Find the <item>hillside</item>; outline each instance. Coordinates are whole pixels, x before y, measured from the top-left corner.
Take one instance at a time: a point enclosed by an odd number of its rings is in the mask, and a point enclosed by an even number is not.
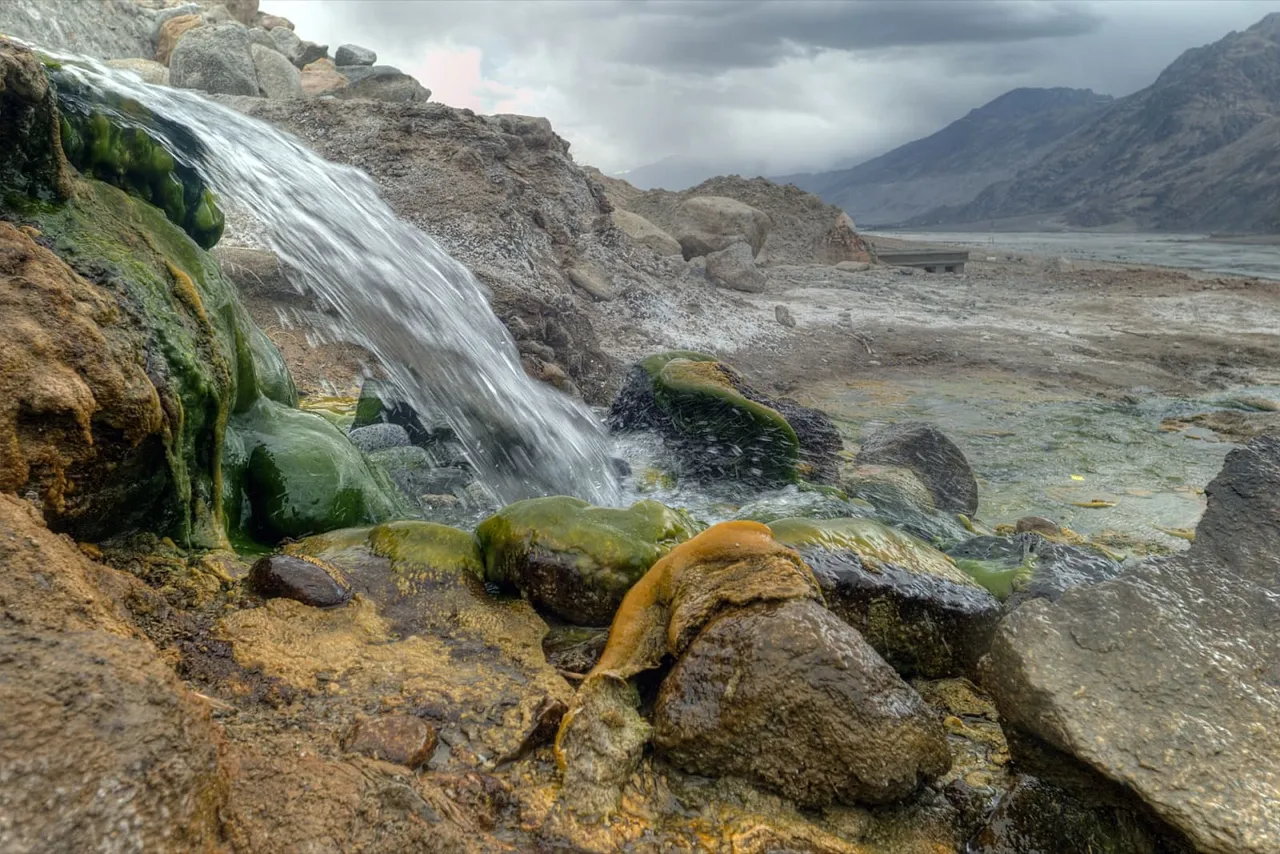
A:
[[[1215,43],[1185,52],[1146,89],[1117,100],[1019,175],[986,188],[972,202],[942,207],[912,220],[915,226],[1003,220],[1025,226],[1110,227],[1165,230],[1254,232],[1280,229],[1280,74],[1280,14],[1271,14],[1243,32],[1234,32]]]
[[[785,176],[774,180],[797,185],[844,209],[861,224],[890,224],[912,218],[942,205],[963,205],[988,186],[1013,177],[1018,171],[1035,163],[1052,147],[1103,109],[1112,99],[1085,89],[1053,88],[1049,89],[1021,88],[1006,93],[932,135],[907,144],[849,169]]]

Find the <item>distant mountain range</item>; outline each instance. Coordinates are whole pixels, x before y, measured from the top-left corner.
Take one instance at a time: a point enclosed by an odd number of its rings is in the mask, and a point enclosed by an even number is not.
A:
[[[1212,44],[1184,52],[1146,89],[1118,99],[1080,89],[1014,89],[931,135],[854,166],[822,172],[774,177],[775,181],[795,184],[846,210],[861,226],[992,227],[999,229],[1097,228],[1229,232],[1280,232],[1280,12]],[[676,171],[698,161],[672,158],[622,176],[638,186],[686,187],[718,170],[703,162],[682,181]]]

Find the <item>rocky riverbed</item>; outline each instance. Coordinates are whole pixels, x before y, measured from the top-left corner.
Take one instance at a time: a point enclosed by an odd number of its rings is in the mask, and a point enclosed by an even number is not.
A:
[[[583,171],[544,120],[480,117],[411,99],[247,98],[236,107],[287,127],[309,126],[324,154],[363,162],[402,216],[431,229],[480,273],[532,376],[596,403],[619,448],[623,506],[601,508],[564,495],[495,503],[446,423],[401,401],[366,351],[336,336],[325,304],[252,242],[238,210],[223,216],[216,197],[140,127],[99,106],[69,122],[57,64],[0,39],[0,300],[13,333],[0,340],[0,843],[3,851],[659,851],[792,852],[1272,852],[1280,850],[1280,685],[1276,652],[1280,442],[1271,435],[1276,408],[1274,283],[1013,256],[974,263],[963,276],[929,276],[882,266],[848,219],[804,193],[760,180],[719,179],[685,194],[643,194]],[[374,126],[384,147],[361,153],[342,142]],[[1117,532],[1084,520],[1116,510],[1133,524]],[[461,212],[422,199],[444,185]],[[254,3],[223,12],[265,25]]]

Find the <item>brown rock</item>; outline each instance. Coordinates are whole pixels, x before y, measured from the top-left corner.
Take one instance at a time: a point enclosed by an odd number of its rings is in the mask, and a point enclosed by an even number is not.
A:
[[[259,594],[267,598],[284,597],[315,607],[325,608],[341,605],[348,601],[351,595],[351,589],[337,569],[317,559],[284,555],[271,555],[259,559],[253,566],[248,577],[248,584]]]
[[[871,248],[856,232],[853,221],[847,214],[842,212],[823,239],[823,249],[826,262],[834,265],[844,262],[869,262],[873,260]]]
[[[202,26],[204,22],[200,15],[193,14],[173,17],[163,22],[160,28],[155,59],[159,63],[168,67],[173,52],[183,34],[192,29]]]
[[[320,58],[304,66],[301,75],[301,84],[305,95],[313,97],[332,93],[347,86],[349,82],[346,77],[339,73],[331,59]]]
[[[1049,536],[1056,536],[1062,533],[1060,526],[1047,518],[1036,516],[1029,516],[1018,519],[1015,525],[1015,533],[1036,533]]]
[[[295,31],[295,26],[292,21],[284,17],[270,14],[259,13],[257,25],[263,29],[270,30],[278,27],[282,27],[291,31]]]
[[[418,717],[402,714],[389,714],[361,721],[356,724],[343,746],[348,751],[362,754],[372,758],[406,766],[413,770],[428,760],[437,746],[438,736],[436,730]]]
[[[952,761],[941,725],[917,693],[851,628],[812,600],[791,600],[722,613],[703,629],[662,684],[654,711],[654,744],[675,764],[696,774],[740,776],[766,786],[806,806],[821,806],[835,801],[880,803],[907,797],[921,782],[946,772]]]

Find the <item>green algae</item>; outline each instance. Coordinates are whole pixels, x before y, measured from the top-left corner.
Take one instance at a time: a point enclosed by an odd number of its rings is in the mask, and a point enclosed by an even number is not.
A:
[[[597,507],[575,498],[555,496],[515,502],[483,522],[476,530],[483,554],[486,580],[518,589],[535,603],[574,623],[591,625],[607,623],[626,591],[663,555],[704,528],[684,511],[671,509],[655,501],[642,500],[625,509]]]
[[[859,518],[818,519],[787,518],[770,522],[769,526],[778,542],[800,550],[818,548],[834,551],[850,551],[858,554],[865,566],[874,572],[880,565],[888,564],[919,573],[926,573],[966,586],[976,586],[976,582],[958,568],[951,558],[916,538],[873,519]]]
[[[1035,568],[1035,557],[1029,555],[1022,563],[1011,565],[1001,561],[964,558],[953,558],[956,565],[999,600],[1003,601],[1027,583],[1031,578]]]

